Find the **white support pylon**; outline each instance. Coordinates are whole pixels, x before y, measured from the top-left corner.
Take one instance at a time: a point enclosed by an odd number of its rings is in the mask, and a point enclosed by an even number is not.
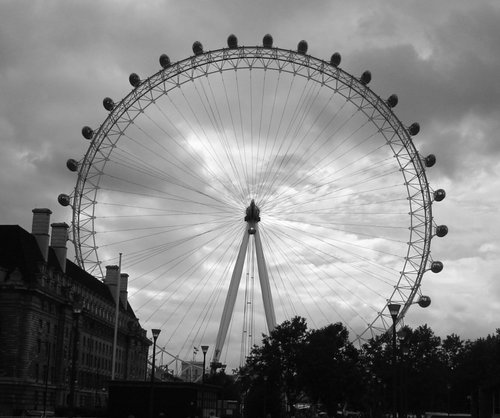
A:
[[[256,256],[260,283],[262,293],[264,309],[268,331],[271,332],[276,326],[276,319],[267,269],[258,227],[258,222],[260,221],[259,210],[253,199],[248,209],[247,207],[245,220],[247,224],[233,272],[229,288],[224,307],[215,347],[212,363],[212,371],[217,368],[224,343],[226,338],[238,291],[241,279],[245,258],[247,252],[249,237],[254,235]]]
[[[260,237],[260,233],[257,224],[255,224],[255,235],[254,233],[256,255],[258,268],[259,277],[263,300],[264,309],[268,330],[270,333],[276,326],[276,319],[272,297],[268,274]]]
[[[217,336],[215,348],[212,362],[214,365],[218,363],[224,342],[226,338],[237,295],[242,273],[244,263],[245,255],[247,251],[249,236],[248,232],[245,231],[238,255],[232,276],[228,292],[224,306],[222,317]]]

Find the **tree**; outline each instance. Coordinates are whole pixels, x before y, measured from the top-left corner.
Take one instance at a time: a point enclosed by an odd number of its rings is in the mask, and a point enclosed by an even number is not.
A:
[[[447,398],[447,411],[452,413],[467,412],[471,409],[467,398],[469,394],[467,387],[463,383],[460,377],[459,370],[463,361],[466,345],[464,341],[456,334],[452,334],[443,339],[441,346],[442,357],[446,366],[447,374],[446,380]]]
[[[300,385],[313,401],[321,404],[326,408],[326,412],[331,416],[335,415],[339,405],[352,404],[364,391],[360,385],[362,381],[359,360],[359,353],[349,341],[349,335],[347,329],[340,323],[335,323],[309,333],[304,341],[298,370]]]
[[[241,378],[247,401],[245,405],[247,416],[252,417],[262,417],[262,412],[269,413],[274,416],[281,414],[280,408],[291,408],[296,403],[301,392],[297,379],[298,360],[303,342],[307,334],[307,325],[305,319],[300,317],[295,317],[291,320],[284,322],[276,327],[268,336],[264,336],[261,346],[254,347],[245,365],[239,372]]]
[[[424,414],[426,410],[447,411],[447,368],[440,351],[441,341],[440,337],[436,336],[432,330],[428,325],[421,325],[408,335],[407,340],[408,352],[406,360],[407,369],[406,373],[407,379],[408,407],[418,414]]]
[[[384,410],[388,410],[393,402],[390,396],[393,392],[395,383],[397,387],[398,409],[404,414],[410,412],[421,416],[426,410],[447,411],[450,406],[450,389],[452,385],[453,368],[458,364],[463,347],[463,342],[455,335],[449,336],[442,342],[440,337],[436,336],[428,325],[422,325],[414,330],[409,327],[403,327],[404,334],[398,344],[396,353],[397,365],[397,378],[394,383],[392,364],[393,349],[388,334],[376,337],[363,346],[362,355],[364,365],[371,377],[368,381],[372,382],[372,398],[368,400],[372,410],[378,415]],[[382,402],[375,403],[374,399],[382,399]],[[380,388],[378,393],[373,388],[378,386]]]
[[[246,364],[240,371],[241,380],[244,381],[247,402],[246,407],[247,416],[262,416],[263,409],[275,416],[281,411],[271,410],[272,406],[281,405],[294,416],[294,406],[299,402],[321,403],[330,415],[335,415],[339,404],[347,405],[350,401],[357,399],[362,391],[359,385],[361,378],[358,352],[349,341],[347,329],[340,323],[332,324],[321,329],[308,331],[305,318],[296,317],[289,321],[285,321],[263,339],[262,346],[254,347]]]
[[[471,402],[471,411],[474,416],[480,416],[484,415],[485,410],[482,410],[481,399],[483,393],[500,384],[500,329],[497,329],[495,335],[489,335],[485,338],[480,338],[475,341],[467,341],[461,354],[460,359],[456,367],[456,382],[457,388],[461,397],[468,396]],[[489,404],[487,408],[492,407]],[[489,413],[491,416],[491,409]]]
[[[392,346],[389,334],[384,334],[371,339],[362,347],[360,355],[365,374],[365,380],[367,389],[365,392],[363,409],[367,411],[371,411],[371,415],[377,416],[382,416],[384,412],[390,410],[392,403],[392,383],[393,378],[392,361]]]
[[[339,405],[364,411],[371,416],[378,417],[391,409],[394,384],[397,388],[398,406],[404,417],[408,412],[422,417],[426,411],[470,412],[471,401],[473,416],[481,416],[480,400],[500,385],[500,329],[495,334],[473,341],[463,341],[459,336],[452,334],[441,340],[428,325],[419,326],[414,330],[404,326],[404,339],[400,341],[394,354],[390,333],[370,339],[358,352],[349,341],[347,329],[339,322],[317,330],[308,330],[305,319],[296,317],[281,324],[268,336],[264,336],[261,346],[256,346],[239,374],[239,380],[246,396],[246,416],[260,418],[269,413],[274,417],[282,416],[285,409],[293,414],[293,406],[298,402],[308,402],[322,405],[331,417],[335,415]],[[397,380],[393,374],[393,353],[397,360]]]

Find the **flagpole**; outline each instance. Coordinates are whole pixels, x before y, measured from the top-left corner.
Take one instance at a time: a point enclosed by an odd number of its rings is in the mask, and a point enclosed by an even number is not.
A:
[[[119,259],[118,274],[116,290],[115,299],[115,314],[114,335],[113,342],[112,361],[112,365],[111,380],[115,380],[116,362],[117,343],[119,316],[119,309],[120,293],[121,269],[122,257],[122,253],[119,253]]]
[[[198,349],[197,347],[193,347],[193,357],[192,361],[190,365],[190,382],[194,382],[195,381],[194,376],[194,366]]]

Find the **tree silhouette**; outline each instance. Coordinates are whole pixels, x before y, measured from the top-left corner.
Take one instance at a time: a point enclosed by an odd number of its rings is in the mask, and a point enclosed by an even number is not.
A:
[[[308,331],[305,318],[295,317],[291,320],[284,322],[263,339],[262,346],[254,347],[246,364],[240,371],[240,375],[246,395],[245,409],[248,417],[259,417],[264,412],[274,416],[283,415],[285,411],[294,416],[297,403],[306,403],[326,409],[329,415],[335,415],[339,405],[345,405],[351,400],[357,399],[361,392],[359,385],[361,378],[358,352],[349,341],[347,329],[340,323],[333,324],[317,330]]]

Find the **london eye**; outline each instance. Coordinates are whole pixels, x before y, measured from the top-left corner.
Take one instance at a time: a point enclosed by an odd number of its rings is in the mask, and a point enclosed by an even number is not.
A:
[[[341,321],[347,328],[353,340],[360,342],[391,329],[390,304],[400,304],[399,322],[412,305],[429,306],[430,298],[422,293],[422,278],[428,271],[438,273],[444,266],[431,255],[431,239],[446,235],[447,227],[434,222],[431,205],[444,199],[445,191],[431,188],[426,171],[436,163],[434,155],[420,156],[414,140],[420,129],[419,123],[401,121],[395,114],[398,96],[379,97],[369,86],[371,74],[368,70],[353,76],[341,68],[341,56],[337,52],[325,60],[309,56],[307,43],[301,40],[295,50],[277,48],[268,34],[259,46],[241,46],[232,34],[224,48],[206,51],[200,42],[194,42],[192,55],[175,62],[164,54],[160,56],[158,72],[148,77],[130,74],[131,90],[120,100],[104,98],[105,120],[94,128],[86,126],[81,131],[89,146],[83,158],[67,160],[67,167],[78,175],[73,193],[59,195],[59,202],[72,208],[71,235],[78,265],[97,277],[104,277],[106,265],[117,265],[120,252],[124,255],[122,268],[129,276],[129,296],[142,325],[150,323],[165,330],[163,345],[181,358],[190,358],[193,348],[211,341],[214,362],[224,362],[237,345],[240,365],[251,348],[278,323],[300,314],[314,328]]]

